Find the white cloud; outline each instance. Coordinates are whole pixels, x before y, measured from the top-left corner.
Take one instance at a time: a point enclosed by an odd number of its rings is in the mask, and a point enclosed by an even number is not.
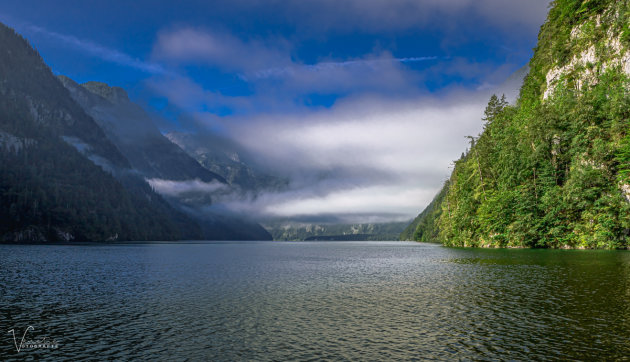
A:
[[[453,90],[447,93],[424,95],[412,91],[406,94],[391,96],[402,89],[412,89],[418,75],[401,67],[401,61],[385,56],[341,63],[322,63],[310,69],[298,69],[282,82],[266,88],[265,79],[258,79],[259,93],[248,97],[228,97],[206,90],[187,78],[172,79],[168,82],[156,82],[155,86],[173,102],[186,109],[198,109],[215,104],[231,105],[238,109],[255,109],[251,114],[220,117],[210,113],[196,112],[195,117],[200,124],[224,131],[225,135],[239,143],[272,173],[286,177],[291,181],[289,190],[264,194],[253,199],[230,193],[219,195],[213,199],[232,210],[264,218],[291,217],[304,221],[321,219],[322,215],[334,216],[348,222],[358,222],[362,220],[399,220],[413,217],[428,204],[450,172],[449,166],[466,149],[468,142],[463,136],[479,134],[482,126],[481,117],[490,92]],[[330,109],[317,109],[300,106],[289,107],[281,92],[289,97],[319,89],[341,89],[355,86],[358,95],[342,98]],[[441,65],[435,66],[437,72],[473,73],[478,66],[457,59],[451,69]],[[380,67],[373,79],[366,79],[364,67]],[[274,102],[280,103],[278,109],[271,106]]]
[[[180,64],[199,64],[237,73],[240,79],[249,83],[258,93],[273,94],[281,98],[287,98],[283,93],[288,93],[293,97],[314,92],[349,92],[354,90],[398,93],[408,91],[417,80],[417,75],[407,70],[402,64],[438,61],[439,57],[433,56],[395,58],[389,53],[367,54],[359,58],[342,60],[323,59],[313,64],[304,64],[292,58],[291,49],[284,40],[270,38],[263,40],[243,40],[228,34],[190,28],[183,28],[171,31],[163,31],[159,36],[153,50],[155,59]],[[190,88],[194,88],[194,82],[188,81]],[[179,86],[183,85],[182,81],[178,80]],[[165,89],[169,94],[174,92]]]
[[[280,202],[264,205],[263,213],[275,217],[289,219],[293,218],[316,217],[322,215],[336,215],[340,218],[348,217],[347,222],[367,222],[364,220],[399,221],[405,221],[417,214],[419,206],[428,203],[435,196],[435,188],[405,187],[398,185],[389,186],[378,185],[366,187],[360,187],[348,190],[338,190],[324,196],[285,200]],[[353,218],[360,216],[358,220]]]
[[[358,222],[362,220],[402,220],[411,218],[430,202],[450,172],[449,166],[467,147],[466,135],[477,135],[481,129],[481,115],[487,99],[484,95],[469,93],[453,93],[440,98],[420,98],[404,101],[393,101],[381,98],[362,98],[344,102],[330,109],[308,114],[282,115],[278,114],[248,120],[245,124],[236,120],[226,121],[224,126],[229,135],[270,165],[277,173],[286,175],[292,182],[289,191],[264,194],[253,200],[222,200],[228,208],[265,217],[297,218],[301,220],[315,220],[324,215],[334,215],[348,222]]]
[[[268,39],[264,41],[255,39],[244,41],[230,34],[206,31],[192,28],[182,28],[171,31],[164,31],[159,34],[153,53],[155,58],[170,61],[190,63],[202,63],[221,67],[225,69],[243,71],[241,70],[263,69],[273,66],[278,66],[291,63],[290,55],[288,49],[288,43],[281,39]]]
[[[291,48],[282,40],[240,39],[234,36],[199,29],[185,28],[161,34],[154,48],[155,58],[185,64],[206,64],[236,73],[252,86],[254,94],[246,97],[227,97],[216,91],[208,91],[190,79],[182,78],[154,81],[154,87],[180,107],[195,110],[225,105],[236,110],[234,116],[218,117],[211,112],[195,114],[197,121],[221,130],[244,147],[270,170],[291,180],[289,191],[266,193],[253,198],[226,193],[213,199],[230,209],[264,217],[281,217],[314,220],[332,214],[353,222],[364,220],[399,220],[413,217],[429,203],[450,172],[449,166],[466,149],[468,142],[463,136],[479,134],[482,126],[481,117],[493,84],[500,83],[514,67],[477,63],[457,57],[445,62],[434,57],[396,58],[386,52],[370,54],[354,59],[323,58],[316,64],[303,64],[291,57]],[[465,15],[478,19],[496,16],[492,23],[512,22],[512,28],[527,23],[541,25],[546,9],[546,0],[527,1],[467,0],[442,1],[432,0],[402,0],[380,1],[361,0],[317,1],[288,2],[285,10],[294,16],[304,9],[310,15],[303,18],[306,23],[320,19],[322,28],[345,26],[334,21],[345,19],[348,26],[362,27],[364,22],[393,29],[411,27],[422,18],[422,25],[436,18],[447,23]],[[452,90],[430,95],[421,94],[422,80],[430,73],[478,83],[478,91]],[[341,95],[331,109],[308,107],[296,103],[300,96],[328,92]],[[404,65],[413,62],[432,62],[423,74]]]
[[[445,28],[453,28],[455,24],[467,23],[472,24],[480,22],[493,25],[507,32],[520,32],[524,27],[527,31],[536,30],[544,20],[550,0],[302,0],[298,1],[286,0],[269,1],[251,0],[223,0],[220,6],[226,14],[256,14],[258,18],[272,16],[282,18],[284,22],[291,24],[301,33],[320,34],[329,31],[392,31],[422,28],[429,25]]]
[[[158,193],[169,196],[177,196],[188,193],[211,193],[222,190],[226,190],[228,186],[217,181],[208,182],[204,182],[198,179],[183,181],[167,180],[156,178],[146,179],[150,186]]]
[[[419,98],[403,101],[369,97],[342,102],[332,109],[306,114],[284,115],[272,115],[251,119],[246,123],[226,121],[225,126],[233,138],[248,146],[257,153],[276,160],[279,165],[291,164],[293,168],[367,168],[402,174],[411,169],[422,169],[424,165],[430,167],[436,162],[443,164],[453,159],[453,146],[461,150],[466,143],[463,136],[480,131],[484,100],[470,94],[457,93],[446,100],[435,97]]]

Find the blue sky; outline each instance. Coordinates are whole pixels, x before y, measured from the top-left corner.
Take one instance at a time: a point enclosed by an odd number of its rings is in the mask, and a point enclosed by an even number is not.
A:
[[[421,72],[441,63],[449,72],[428,72],[413,84],[417,89],[432,91],[455,84],[472,87],[487,81],[498,81],[527,62],[535,45],[537,31],[545,16],[547,1],[487,0],[389,0],[346,0],[262,1],[258,0],[161,2],[157,1],[62,1],[6,0],[0,4],[0,19],[15,28],[30,39],[54,70],[81,81],[98,80],[133,89],[149,77],[159,75],[152,65],[190,77],[205,88],[230,96],[251,95],[256,89],[256,80],[243,81],[239,76],[242,70],[261,71],[271,68],[280,68],[289,64],[312,65],[322,62],[343,62],[382,57],[411,59],[433,57],[437,60],[404,63],[404,68]],[[199,49],[179,49],[187,53],[173,57],[159,39],[176,39],[178,33],[181,37],[206,34],[208,42],[217,39],[228,43],[226,47],[241,45],[245,54],[234,52],[223,57],[207,57],[198,61],[190,59],[205,54]],[[305,94],[311,96],[324,93],[333,97],[349,93],[327,91]],[[122,54],[128,59],[115,59],[116,55],[106,52]],[[90,49],[90,45],[99,46],[103,52]],[[234,59],[229,57],[246,57],[250,59]],[[256,63],[256,57],[267,56]]]
[[[235,205],[257,213],[286,217],[297,214],[316,217],[329,213],[355,220],[401,219],[417,213],[440,187],[451,161],[465,149],[464,136],[479,131],[482,106],[491,90],[528,62],[547,11],[548,0],[233,0],[168,2],[152,1],[59,1],[5,0],[0,5],[0,20],[20,32],[35,46],[55,73],[64,74],[80,82],[95,80],[126,88],[134,100],[169,120],[160,122],[162,130],[193,129],[197,132],[220,132],[247,147],[272,171],[292,178],[292,194],[270,195],[252,206],[251,200],[230,200]],[[373,200],[376,192],[399,196]]]

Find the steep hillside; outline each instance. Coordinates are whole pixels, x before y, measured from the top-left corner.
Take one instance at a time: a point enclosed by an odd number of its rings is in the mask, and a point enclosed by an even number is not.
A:
[[[0,150],[0,241],[109,240],[167,240],[198,237],[200,230],[194,222],[172,208],[145,183],[130,172],[129,163],[92,119],[81,109],[27,41],[6,26],[0,24]]]
[[[217,181],[226,182],[222,177],[202,167],[182,150],[163,136],[157,128],[148,114],[138,105],[130,101],[126,93],[122,88],[110,87],[106,83],[90,82],[80,85],[64,75],[58,77],[69,91],[72,97],[98,124],[105,132],[109,139],[129,161],[134,169],[138,171],[146,178],[156,178],[172,180],[185,180],[198,179],[205,182]]]
[[[484,115],[484,130],[479,137],[471,137],[471,147],[461,159],[457,160],[441,201],[434,205],[440,212],[428,212],[424,222],[418,224],[415,235],[425,235],[429,225],[437,226],[439,242],[453,246],[586,248],[624,248],[628,246],[630,231],[630,84],[628,80],[630,73],[630,8],[628,0],[557,0],[552,5],[546,23],[542,26],[536,48],[516,106],[511,106],[493,96]]]

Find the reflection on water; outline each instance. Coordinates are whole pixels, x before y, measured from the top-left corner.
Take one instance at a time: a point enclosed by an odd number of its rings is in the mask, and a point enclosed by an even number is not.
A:
[[[56,246],[0,246],[0,359],[31,357],[35,359],[85,358],[231,360],[342,359],[546,359],[620,359],[630,356],[630,252],[604,251],[498,250],[453,249],[436,246],[401,242],[314,242],[292,243],[255,242],[251,243],[214,243]],[[47,336],[59,342],[59,349],[31,349],[17,353],[9,329],[24,331],[30,324],[35,328],[30,337]]]

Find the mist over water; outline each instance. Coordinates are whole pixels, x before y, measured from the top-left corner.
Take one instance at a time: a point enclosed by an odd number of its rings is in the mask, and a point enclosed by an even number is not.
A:
[[[59,342],[59,348],[16,351],[10,333],[0,338],[0,356],[3,360],[29,358],[56,360],[63,358],[166,359],[218,360],[361,359],[375,360],[396,359],[617,359],[630,356],[630,308],[627,302],[630,292],[630,252],[593,251],[452,249],[431,245],[401,242],[204,243],[177,244],[50,246],[0,246],[0,326],[21,332],[31,325],[30,337],[47,336]]]

